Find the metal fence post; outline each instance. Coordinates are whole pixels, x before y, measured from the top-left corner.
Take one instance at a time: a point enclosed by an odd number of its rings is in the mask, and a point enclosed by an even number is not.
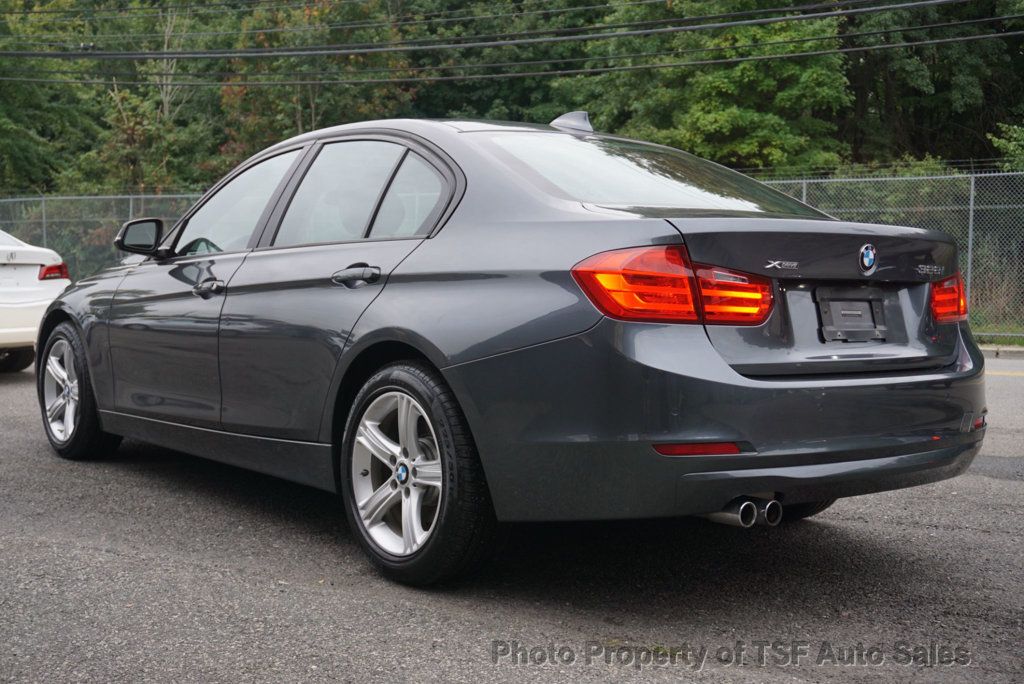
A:
[[[46,201],[45,195],[41,197],[41,210],[42,232],[42,245],[44,248],[48,247],[47,242],[47,224]]]
[[[805,205],[807,202],[807,196],[808,184],[806,179],[801,182],[802,188],[801,187],[802,193],[801,200]]]
[[[129,194],[128,199],[128,217],[127,217],[130,222],[134,217],[134,196]]]
[[[975,205],[976,175],[972,173],[970,177],[968,212],[968,225],[967,268],[965,286],[968,303],[970,300],[971,285],[972,277],[973,255]]]

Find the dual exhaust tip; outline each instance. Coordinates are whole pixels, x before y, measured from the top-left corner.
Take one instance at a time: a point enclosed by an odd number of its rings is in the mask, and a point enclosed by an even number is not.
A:
[[[769,527],[776,527],[783,519],[783,508],[780,502],[774,499],[768,500],[762,499],[740,498],[731,502],[721,511],[702,516],[714,522],[745,528],[750,528],[756,524]]]

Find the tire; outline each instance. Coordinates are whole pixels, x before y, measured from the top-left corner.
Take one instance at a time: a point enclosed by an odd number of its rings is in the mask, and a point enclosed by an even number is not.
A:
[[[801,503],[785,506],[783,521],[797,521],[811,517],[820,513],[832,506],[836,501],[836,499],[822,501]]]
[[[28,348],[6,349],[0,349],[0,373],[12,373],[19,372],[30,366],[33,362],[35,357],[34,350],[30,347]]]
[[[490,558],[497,543],[497,524],[482,467],[466,421],[451,391],[436,370],[419,362],[400,362],[384,367],[370,378],[355,397],[345,428],[340,451],[341,490],[351,531],[372,562],[388,578],[404,584],[423,586],[451,580],[470,574]],[[399,432],[399,415],[407,416],[405,433]]]
[[[36,371],[37,391],[45,432],[52,447],[59,456],[71,460],[82,460],[106,457],[115,451],[121,440],[120,436],[102,432],[87,363],[85,350],[78,331],[69,321],[56,326],[47,340]],[[52,406],[63,397],[64,412],[55,411],[52,419],[48,412],[48,406]],[[61,370],[70,383],[62,383],[59,379]],[[68,407],[71,411],[70,435],[68,431]],[[60,368],[51,367],[51,355],[56,361]]]

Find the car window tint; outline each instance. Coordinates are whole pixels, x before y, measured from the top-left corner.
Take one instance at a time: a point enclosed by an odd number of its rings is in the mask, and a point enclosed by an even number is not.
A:
[[[299,186],[284,217],[274,242],[274,246],[282,246],[358,240],[363,237],[381,192],[406,148],[398,144],[381,141],[352,141],[328,144],[323,147]]]
[[[270,158],[248,169],[224,186],[200,208],[188,221],[177,243],[177,254],[184,255],[235,251],[245,249],[267,203],[299,153],[299,149]]]
[[[674,208],[712,213],[731,212],[779,214],[823,218],[823,214],[778,191],[743,175],[679,150],[637,142],[597,136],[582,137],[558,133],[530,133],[491,133],[488,143],[493,152],[516,170],[545,189],[545,183],[578,201],[595,205]]]
[[[410,152],[405,159],[390,186],[375,220],[371,235],[376,238],[387,237],[404,237],[427,233],[432,226],[426,223],[441,201],[444,185],[442,175],[432,166],[417,154]]]

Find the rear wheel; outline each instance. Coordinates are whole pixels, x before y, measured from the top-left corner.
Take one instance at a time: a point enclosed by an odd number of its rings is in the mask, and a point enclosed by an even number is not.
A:
[[[451,391],[437,372],[423,364],[407,362],[388,365],[370,378],[355,398],[346,426],[341,452],[342,489],[350,527],[371,560],[387,577],[408,584],[425,585],[451,579],[472,571],[491,554],[497,527],[482,468],[465,420]]]
[[[33,348],[6,349],[0,349],[0,373],[10,373],[22,371],[33,363],[35,356]]]
[[[37,367],[37,391],[46,434],[54,450],[63,458],[79,460],[106,456],[117,448],[122,438],[102,431],[93,394],[84,348],[76,328],[68,321],[55,328],[48,339]]]
[[[794,521],[803,519],[817,515],[833,505],[836,501],[836,499],[822,501],[794,504],[785,506],[784,511],[784,521]]]

